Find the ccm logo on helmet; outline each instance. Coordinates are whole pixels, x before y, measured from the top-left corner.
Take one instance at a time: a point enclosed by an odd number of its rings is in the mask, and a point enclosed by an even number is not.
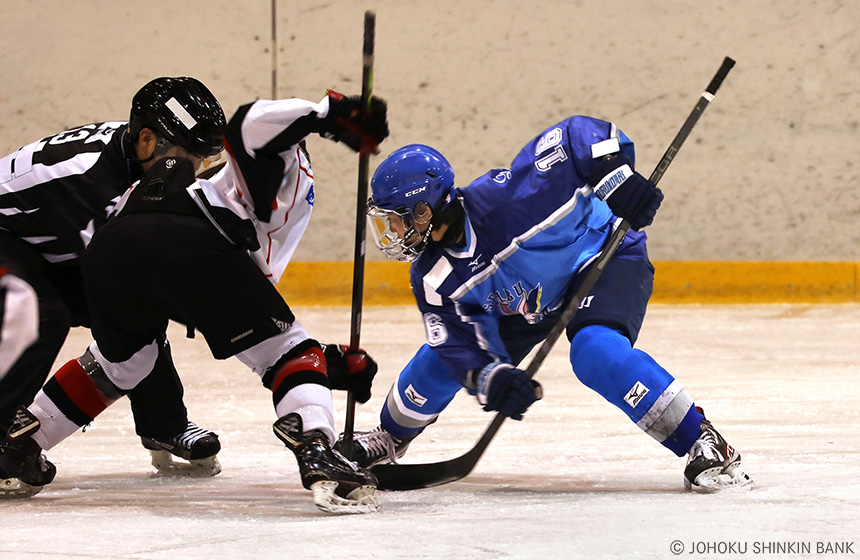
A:
[[[404,196],[406,198],[413,196],[422,192],[426,190],[427,186],[425,185],[421,187],[405,193]]]

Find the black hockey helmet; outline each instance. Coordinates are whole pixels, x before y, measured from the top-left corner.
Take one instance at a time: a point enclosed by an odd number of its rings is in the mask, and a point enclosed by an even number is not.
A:
[[[215,97],[205,85],[192,77],[160,77],[151,81],[138,91],[133,98],[129,121],[129,131],[132,139],[136,138],[142,128],[149,128],[172,144],[183,148],[193,154],[207,157],[216,155],[224,149],[222,133],[227,122],[223,110]]]

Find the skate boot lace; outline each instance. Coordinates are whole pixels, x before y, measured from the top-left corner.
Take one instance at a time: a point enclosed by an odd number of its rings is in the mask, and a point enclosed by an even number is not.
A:
[[[694,446],[691,454],[693,458],[701,456],[710,461],[720,462],[726,459],[719,450],[724,444],[722,439],[709,423],[703,422],[701,435]]]
[[[397,443],[391,435],[380,427],[378,427],[370,431],[364,432],[356,432],[355,437],[356,441],[365,449],[366,454],[375,461],[384,456],[386,456],[393,464],[397,464],[396,447]]]
[[[333,455],[342,463],[349,466],[354,472],[361,472],[360,468],[359,468],[357,463],[348,459],[338,451],[332,447],[330,449]]]
[[[176,443],[183,447],[188,449],[192,448],[195,442],[204,437],[214,435],[214,433],[208,430],[201,428],[191,421],[188,421],[188,424],[184,432],[172,438]]]

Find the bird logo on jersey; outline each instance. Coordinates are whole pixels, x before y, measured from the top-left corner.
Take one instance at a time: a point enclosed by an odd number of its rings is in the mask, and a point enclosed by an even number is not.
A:
[[[534,324],[540,322],[544,316],[541,310],[541,306],[542,286],[539,284],[530,290],[526,290],[522,285],[522,282],[518,282],[512,286],[513,294],[510,289],[505,289],[503,294],[497,291],[489,295],[488,299],[491,303],[484,306],[484,310],[491,311],[498,307],[503,315],[513,315],[518,314],[523,316],[529,324]]]
[[[541,302],[542,288],[540,284],[526,294],[519,282],[515,287],[517,294],[520,298],[520,302],[517,308],[517,313],[523,316],[529,324],[536,324],[542,319],[542,315],[539,313],[541,309]]]

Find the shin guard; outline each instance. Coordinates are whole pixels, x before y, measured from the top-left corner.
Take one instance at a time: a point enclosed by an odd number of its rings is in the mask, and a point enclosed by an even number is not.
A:
[[[45,449],[49,449],[73,433],[79,428],[88,424],[111,404],[123,396],[124,392],[117,388],[109,379],[88,349],[80,358],[72,360],[63,365],[37,394],[30,409],[37,417],[41,423],[40,431],[32,437]]]
[[[335,438],[332,397],[326,372],[326,361],[321,347],[316,341],[309,339],[296,346],[263,375],[263,384],[272,391],[275,410],[279,417],[283,417],[292,412],[300,413],[305,431],[320,430],[333,442]]]

